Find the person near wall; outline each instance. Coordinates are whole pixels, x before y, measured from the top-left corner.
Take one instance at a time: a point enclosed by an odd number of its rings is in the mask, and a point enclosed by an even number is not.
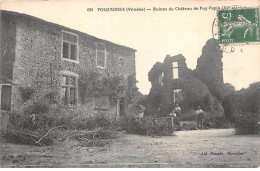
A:
[[[203,129],[204,114],[204,112],[199,105],[197,109],[195,112],[195,113],[197,120],[197,128],[199,129]]]
[[[171,126],[177,125],[177,116],[174,109],[173,109],[171,113],[169,115],[172,119],[174,125]]]
[[[174,110],[176,114],[176,119],[177,121],[176,122],[179,130],[180,128],[180,121],[181,109],[179,105],[177,104],[176,103]]]
[[[176,114],[176,116],[180,118],[181,109],[179,105],[177,104],[176,104],[174,109]]]
[[[171,110],[173,111],[169,114],[171,118],[172,117],[174,120],[177,116],[175,112],[175,110]]]
[[[138,112],[136,116],[139,122],[141,123],[142,119],[144,115],[145,107],[142,105],[138,105]]]

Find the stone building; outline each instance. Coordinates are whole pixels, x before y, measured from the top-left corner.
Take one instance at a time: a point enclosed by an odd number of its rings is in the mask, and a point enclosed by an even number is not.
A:
[[[68,28],[57,24],[51,23],[35,17],[24,14],[2,10],[0,14],[1,21],[0,72],[0,109],[4,110],[19,111],[21,106],[25,105],[19,90],[20,87],[28,87],[32,86],[38,88],[31,99],[35,101],[48,95],[52,92],[59,93],[54,98],[58,105],[72,109],[81,109],[86,111],[90,114],[101,113],[107,114],[112,117],[118,115],[127,113],[128,100],[124,95],[117,101],[117,105],[110,105],[108,97],[94,98],[91,104],[83,104],[80,95],[78,84],[78,80],[82,73],[86,73],[96,71],[104,77],[113,74],[122,76],[127,84],[129,78],[135,78],[135,54],[136,50],[104,40],[98,38],[79,31]]]
[[[142,100],[141,102],[147,109],[145,114],[152,114],[156,111],[158,116],[168,116],[169,114],[177,103],[181,105],[183,113],[195,113],[193,111],[200,105],[203,109],[209,113],[222,116],[224,111],[221,102],[221,97],[225,96],[223,95],[224,88],[223,77],[222,52],[215,39],[209,39],[203,49],[202,54],[197,61],[197,68],[194,70],[189,69],[186,64],[186,60],[184,56],[180,54],[175,56],[166,55],[163,63],[157,62],[152,68],[148,74],[149,80],[152,86],[149,94],[146,99]]]

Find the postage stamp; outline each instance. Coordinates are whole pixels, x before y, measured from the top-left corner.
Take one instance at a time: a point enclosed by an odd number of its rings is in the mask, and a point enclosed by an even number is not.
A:
[[[218,11],[218,19],[219,39],[219,43],[222,44],[229,44],[244,43],[259,42],[259,29],[260,31],[259,22],[259,8],[248,8],[246,9],[242,9],[222,10]]]

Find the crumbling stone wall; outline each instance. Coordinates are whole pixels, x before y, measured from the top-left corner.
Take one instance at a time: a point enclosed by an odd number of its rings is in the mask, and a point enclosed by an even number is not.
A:
[[[171,56],[167,55],[163,63],[158,62],[153,66],[148,75],[150,81],[152,85],[150,92],[146,99],[140,102],[147,108],[146,115],[153,115],[156,111],[160,117],[168,116],[174,107],[174,103],[179,103],[184,111],[195,110],[199,105],[205,110],[210,113],[214,114],[218,114],[222,115],[224,111],[223,107],[218,98],[214,97],[219,87],[210,87],[206,84],[208,80],[215,79],[215,84],[222,86],[223,81],[222,68],[222,64],[221,60],[222,54],[218,45],[212,43],[213,40],[209,40],[203,49],[203,56],[201,60],[198,60],[197,68],[194,72],[188,68],[185,61],[186,60],[184,56],[180,54],[175,56]],[[182,99],[179,101],[174,101],[174,90],[181,89]],[[173,78],[173,62],[178,62],[178,78]],[[203,65],[207,65],[208,59],[212,62],[209,67]],[[201,76],[199,75],[202,71],[206,71]],[[204,57],[204,56],[210,55],[211,53],[211,57]],[[210,77],[213,73],[216,75],[211,76],[214,78]],[[198,78],[207,78],[201,80]],[[202,70],[203,67],[207,68],[204,70]],[[211,67],[213,71],[207,71],[211,69]],[[218,58],[213,60],[213,57]],[[207,75],[209,72],[209,79]],[[216,69],[217,73],[214,73]]]
[[[220,100],[222,100],[224,95],[224,89],[223,74],[222,51],[217,43],[217,41],[213,39],[211,39],[207,41],[205,46],[203,47],[201,56],[198,58],[197,62],[197,66],[195,70],[194,71],[194,76],[198,78],[200,80],[205,84],[207,85],[212,94]]]
[[[12,109],[15,111],[19,111],[20,106],[24,105],[24,104],[19,91],[19,86],[33,86],[38,90],[34,98],[38,98],[39,99],[51,92],[56,92],[55,101],[59,104],[61,104],[61,76],[62,71],[69,71],[78,74],[79,76],[83,73],[86,73],[96,71],[105,77],[110,74],[120,75],[124,77],[127,85],[128,78],[131,76],[135,76],[135,50],[106,41],[97,38],[78,31],[74,30],[55,24],[47,22],[37,18],[22,14],[10,12],[2,11],[2,16],[11,16],[14,25],[13,30],[14,34],[10,34],[15,37],[12,39],[6,38],[5,41],[9,43],[13,43],[13,48],[14,52],[12,56],[14,60],[13,65],[13,71],[12,78],[15,84],[12,88]],[[79,62],[73,62],[62,59],[62,31],[67,31],[78,35],[78,52]],[[101,42],[105,44],[106,48],[106,69],[100,69],[96,67],[96,42]],[[78,108],[82,108],[86,114],[93,115],[94,105],[82,104],[78,94]],[[115,114],[116,106],[111,106],[108,110],[97,111],[110,116]],[[6,59],[1,57],[1,61]],[[10,21],[5,21],[6,23],[10,23]],[[8,31],[9,25],[6,28]],[[1,48],[1,54],[3,51]],[[6,34],[1,34],[1,36]]]
[[[164,116],[170,113],[173,108],[174,100],[174,93],[173,95],[174,90],[179,89],[183,90],[184,88],[184,81],[190,78],[191,77],[190,70],[188,69],[185,61],[186,61],[185,57],[182,55],[180,54],[173,57],[167,55],[164,61],[164,69],[165,67],[164,74],[163,83],[164,85],[162,89],[162,96],[163,96],[161,104],[162,104],[161,109],[161,114],[165,115]],[[172,64],[173,62],[177,62],[178,64],[178,72],[179,78],[177,79],[173,79],[173,68]]]

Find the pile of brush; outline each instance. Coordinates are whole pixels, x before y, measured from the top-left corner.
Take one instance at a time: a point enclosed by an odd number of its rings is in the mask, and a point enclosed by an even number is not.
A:
[[[10,142],[13,143],[24,144],[40,146],[48,146],[53,144],[53,137],[52,139],[51,134],[54,129],[58,129],[63,127],[64,126],[60,126],[58,127],[54,127],[50,129],[44,134],[39,134],[39,132],[26,130],[10,130],[8,129],[3,132],[1,136],[2,136],[2,141]]]

